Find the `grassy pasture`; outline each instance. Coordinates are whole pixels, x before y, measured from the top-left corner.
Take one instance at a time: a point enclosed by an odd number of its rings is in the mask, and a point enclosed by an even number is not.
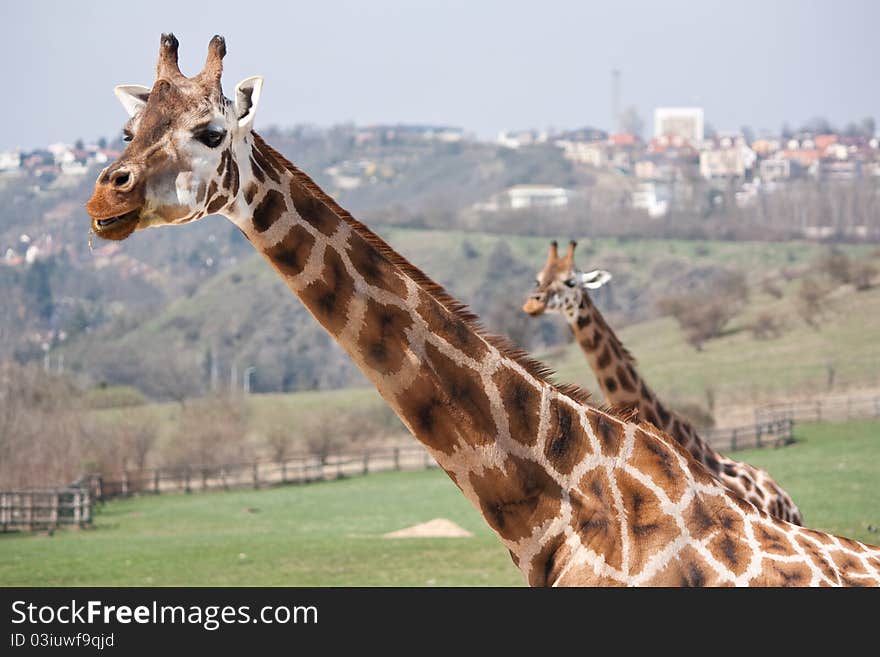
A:
[[[55,535],[0,535],[0,585],[214,585],[316,585],[341,586],[522,585],[522,579],[506,552],[476,512],[441,471],[382,474],[299,487],[137,498],[109,503],[97,514],[94,529],[58,531]],[[843,424],[798,425],[795,446],[736,453],[736,457],[768,469],[799,503],[809,526],[880,544],[880,422],[854,421]],[[385,540],[380,535],[437,517],[448,518],[474,533],[473,538]]]

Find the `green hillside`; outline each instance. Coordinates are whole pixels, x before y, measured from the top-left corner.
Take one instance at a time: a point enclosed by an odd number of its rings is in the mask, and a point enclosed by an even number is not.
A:
[[[581,239],[576,260],[581,268],[607,268],[614,276],[613,282],[594,296],[615,327],[652,320],[632,326],[622,333],[653,381],[669,372],[654,363],[677,368],[680,362],[697,369],[685,381],[657,386],[676,395],[701,397],[703,388],[728,380],[739,395],[743,389],[772,390],[811,381],[829,358],[844,362],[863,361],[853,376],[863,377],[872,364],[861,347],[870,333],[836,341],[836,347],[817,350],[815,346],[845,336],[845,323],[814,331],[792,312],[798,280],[783,285],[785,296],[777,301],[760,292],[760,281],[783,270],[794,276],[802,275],[827,247],[810,243],[724,242],[657,240]],[[265,392],[339,388],[366,384],[362,376],[259,256],[255,255],[207,279],[188,295],[180,296],[143,318],[116,321],[103,329],[84,333],[63,348],[68,366],[92,382],[134,385],[155,399],[199,396],[207,390],[212,362],[224,384],[232,374],[253,365],[252,390]],[[546,255],[547,239],[447,231],[388,229],[382,235],[400,252],[473,308],[492,332],[504,334],[548,359],[561,370],[562,380],[586,381],[574,351],[547,352],[548,346],[568,343],[568,328],[556,317],[529,319],[519,310]],[[733,334],[709,345],[699,355],[682,341],[678,330],[671,320],[656,320],[658,299],[687,291],[721,269],[744,272],[752,292],[749,308],[728,327]],[[797,353],[803,346],[809,348],[813,364],[805,371],[787,367],[795,359],[780,363],[787,368],[778,382],[749,381],[747,372],[730,380],[726,371],[718,368],[726,353],[733,354],[735,368],[745,348],[761,365],[775,369],[764,355],[787,349]],[[771,310],[788,318],[791,331],[779,339],[757,342],[740,330],[761,310]],[[874,298],[873,290],[853,295],[844,289],[828,310],[831,320],[839,305],[851,325],[875,321],[878,315],[866,301]],[[871,247],[851,245],[844,250],[853,257],[865,257]]]

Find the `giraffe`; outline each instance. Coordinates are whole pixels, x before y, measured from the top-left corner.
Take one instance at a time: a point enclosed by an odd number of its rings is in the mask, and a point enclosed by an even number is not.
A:
[[[606,402],[620,409],[632,409],[642,418],[669,434],[706,467],[723,485],[773,516],[799,525],[803,524],[800,512],[790,496],[764,471],[721,455],[705,442],[686,419],[666,408],[640,375],[634,358],[621,342],[590,298],[589,290],[599,288],[611,279],[611,274],[603,270],[586,272],[576,269],[574,262],[575,241],[571,241],[565,256],[559,257],[557,242],[552,241],[545,266],[537,275],[536,284],[523,306],[524,313],[537,317],[545,312],[563,314],[597,379]]]
[[[326,195],[311,179],[271,147],[252,129],[263,80],[250,77],[237,86],[232,100],[225,99],[219,85],[226,42],[214,36],[203,72],[186,79],[177,66],[177,40],[171,34],[162,36],[154,87],[118,87],[117,94],[131,117],[125,128],[130,142],[119,158],[100,173],[86,207],[96,236],[119,241],[146,227],[185,224],[217,212],[235,224],[322,326],[339,343],[498,536],[529,585],[811,585],[880,584],[880,549],[776,520],[723,488],[671,438],[648,423],[637,424],[585,404],[587,396],[576,388],[552,383],[545,368],[502,339],[485,334],[467,309]]]

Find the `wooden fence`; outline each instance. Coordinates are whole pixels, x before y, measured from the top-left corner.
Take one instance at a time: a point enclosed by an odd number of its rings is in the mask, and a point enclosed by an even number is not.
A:
[[[339,479],[377,472],[427,469],[438,466],[421,444],[377,450],[321,456],[310,454],[300,454],[281,460],[266,460],[234,464],[171,467],[124,471],[113,477],[87,475],[70,487],[51,490],[0,491],[0,531],[53,529],[61,525],[84,526],[92,521],[92,503],[137,494],[185,493],[240,488],[260,488],[289,484],[302,484]],[[794,420],[790,417],[757,423],[752,426],[708,431],[703,434],[709,444],[722,451],[734,451],[751,447],[780,446],[793,442]]]
[[[376,472],[425,469],[438,467],[429,453],[419,445],[331,455],[323,457],[311,454],[302,454],[281,460],[266,460],[243,463],[218,465],[197,465],[148,469],[137,471],[125,471],[112,478],[96,475],[87,476],[88,486],[95,499],[99,501],[136,494],[158,494],[170,492],[195,492],[241,488],[257,489],[276,485],[301,484],[339,479]]]
[[[191,493],[212,490],[228,490],[236,488],[259,488],[289,484],[305,484],[320,481],[327,481],[378,472],[423,469],[437,467],[436,462],[420,444],[388,449],[329,455],[323,458],[312,454],[300,454],[280,461],[268,460],[234,464],[172,467],[125,471],[112,478],[93,474],[87,478],[89,489],[94,499],[100,501],[137,494],[157,494],[175,492]],[[723,451],[734,451],[751,447],[782,446],[793,441],[793,420],[783,419],[770,422],[759,423],[753,426],[714,430],[705,434],[706,442]]]
[[[733,452],[741,449],[754,448],[760,448],[768,446],[779,447],[789,444],[794,441],[793,431],[794,425],[794,420],[790,418],[782,418],[768,421],[758,422],[751,426],[717,429],[703,432],[702,436],[710,446],[723,452]]]
[[[851,396],[844,396],[840,395],[808,400],[785,402],[779,402],[758,407],[754,410],[756,423],[770,422],[787,419],[799,422],[812,422],[845,421],[853,419],[859,419],[880,418],[880,396],[875,395]]]
[[[61,489],[6,491],[0,491],[0,531],[6,532],[16,530],[30,531],[37,530],[53,530],[61,525],[80,527],[91,523],[92,507],[92,496],[88,488],[72,487]]]

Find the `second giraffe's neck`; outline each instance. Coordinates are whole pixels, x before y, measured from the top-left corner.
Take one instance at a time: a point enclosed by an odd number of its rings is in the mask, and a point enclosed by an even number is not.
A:
[[[579,304],[566,312],[566,318],[577,342],[583,351],[596,377],[606,402],[614,407],[637,410],[639,418],[647,421],[662,429],[669,431],[673,416],[663,405],[640,375],[635,365],[635,360],[623,345],[590,298],[586,291],[582,290]]]

